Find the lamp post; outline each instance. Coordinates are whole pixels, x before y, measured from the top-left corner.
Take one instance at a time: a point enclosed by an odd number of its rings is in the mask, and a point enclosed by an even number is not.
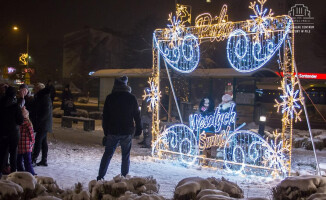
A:
[[[27,59],[26,66],[28,69],[29,63],[29,58],[30,60],[29,51],[29,33],[27,33],[26,36],[26,47]],[[18,26],[14,26],[11,28],[15,31],[19,31],[19,27]]]
[[[258,132],[263,138],[264,134],[266,120],[266,116],[260,116],[259,123],[259,128]]]

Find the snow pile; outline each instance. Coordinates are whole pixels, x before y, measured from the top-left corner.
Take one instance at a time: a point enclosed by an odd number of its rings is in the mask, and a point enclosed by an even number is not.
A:
[[[31,200],[60,200],[62,199],[52,196],[42,196],[34,198]]]
[[[226,180],[222,176],[222,179],[217,179],[213,177],[205,179],[198,177],[190,177],[182,180],[178,183],[175,189],[174,195],[174,199],[182,200],[195,199],[199,200],[218,199],[234,199],[227,197],[243,198],[243,192],[241,188],[236,184]]]
[[[326,200],[326,194],[321,193],[317,193],[315,194],[314,194],[307,198],[307,200]]]
[[[109,200],[114,199],[157,199],[159,200],[164,198],[157,195],[159,190],[159,186],[156,181],[153,177],[138,177],[136,176],[132,177],[128,175],[125,177],[119,175],[108,181],[97,181],[93,180],[89,182],[89,191],[91,194],[92,200],[105,199]]]
[[[97,120],[101,120],[102,118],[102,113],[104,112],[95,111],[93,112],[89,112],[89,118],[96,119]]]
[[[63,192],[59,187],[56,182],[52,177],[38,176],[36,178],[38,184],[39,184],[44,187],[47,191],[48,192],[53,193],[57,193],[59,194]]]
[[[83,109],[76,109],[76,116],[79,117],[83,117],[88,118],[88,111]]]
[[[60,118],[64,115],[64,110],[61,110],[60,106],[59,108],[57,108],[53,109],[52,114],[53,112],[53,117]]]
[[[275,199],[295,199],[306,198],[313,194],[317,193],[321,193],[326,194],[326,177],[317,176],[311,175],[305,175],[307,176],[289,177],[288,177],[279,184],[274,188],[273,189],[273,195]]]
[[[20,199],[20,197],[23,192],[23,188],[19,185],[11,181],[4,180],[0,180],[0,199],[3,200],[16,200]]]
[[[232,182],[227,180],[223,177],[220,179],[216,179],[215,177],[211,177],[207,179],[214,185],[215,185],[216,189],[220,190],[229,194],[231,196],[229,197],[239,198],[243,198],[244,196],[243,190],[235,183]]]
[[[88,191],[84,190],[83,189],[83,185],[80,183],[76,183],[75,186],[74,190],[67,190],[63,192],[63,193],[59,195],[63,200],[90,200],[90,193]]]
[[[36,180],[34,176],[31,173],[27,172],[14,172],[8,175],[6,180],[9,181],[11,181],[19,185],[24,189],[22,190],[34,190],[36,185]]]

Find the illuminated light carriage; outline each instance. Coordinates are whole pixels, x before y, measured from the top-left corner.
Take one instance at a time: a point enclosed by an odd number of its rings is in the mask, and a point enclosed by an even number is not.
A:
[[[300,106],[303,102],[299,79],[294,75],[297,71],[294,61],[294,50],[293,20],[288,16],[282,16],[272,17],[272,11],[262,8],[267,0],[258,0],[259,4],[251,3],[249,7],[254,13],[250,20],[235,22],[227,21],[227,5],[223,6],[220,15],[214,18],[208,13],[199,15],[195,21],[195,26],[186,26],[186,22],[191,23],[191,15],[186,6],[178,5],[175,17],[170,14],[168,28],[155,30],[153,37],[153,76],[149,79],[150,90],[145,91],[144,98],[148,98],[150,102],[149,108],[152,112],[152,155],[159,158],[176,157],[186,164],[193,164],[197,161],[206,159],[221,163],[220,167],[236,173],[281,176],[290,174],[291,167],[292,133],[293,121],[301,120],[299,116],[301,113]],[[159,116],[160,86],[160,55],[162,56],[167,69],[168,64],[172,69],[182,73],[190,73],[196,69],[200,58],[200,44],[204,41],[222,41],[227,39],[227,57],[230,64],[234,69],[240,72],[250,72],[261,68],[278,51],[279,65],[284,74],[282,84],[280,88],[283,92],[281,98],[283,102],[276,102],[275,107],[283,113],[281,132],[274,131],[272,137],[265,139],[256,133],[248,130],[230,129],[235,123],[236,113],[230,113],[226,121],[216,109],[214,116],[190,116],[190,126],[184,124],[179,111],[181,123],[170,126],[161,132]],[[200,152],[211,147],[217,147],[223,154],[223,158],[211,159],[204,157]],[[216,135],[208,136],[202,130],[206,127],[214,127]],[[216,126],[223,123],[229,128],[216,130]],[[173,93],[176,100],[168,69],[167,71]]]

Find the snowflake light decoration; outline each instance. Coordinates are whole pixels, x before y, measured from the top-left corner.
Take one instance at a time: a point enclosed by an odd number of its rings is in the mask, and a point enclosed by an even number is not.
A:
[[[269,13],[267,8],[264,9],[264,5],[267,0],[258,0],[258,2],[260,5],[256,4],[256,1],[252,2],[250,2],[249,8],[252,9],[255,15],[251,15],[250,17],[253,21],[253,25],[251,30],[252,32],[256,32],[256,35],[255,38],[257,42],[259,39],[259,35],[263,35],[261,34],[265,33],[265,39],[269,37],[271,30],[269,30],[268,26],[267,19],[273,16],[274,14],[270,8]],[[267,13],[268,11],[268,15]]]
[[[302,105],[303,104],[304,96],[303,98],[301,93],[299,89],[297,90],[294,89],[295,87],[298,83],[298,81],[294,82],[294,83],[293,87],[291,84],[287,84],[286,85],[284,81],[282,81],[282,87],[283,93],[284,94],[279,97],[284,101],[282,102],[278,102],[275,98],[276,105],[273,106],[277,108],[277,112],[279,112],[281,107],[282,107],[282,111],[281,111],[283,114],[286,113],[286,117],[282,119],[285,122],[289,122],[289,118],[292,119],[295,115],[295,122],[300,121],[301,121],[300,115],[302,111],[300,108],[299,101]]]
[[[291,146],[288,142],[289,141],[282,141],[284,140],[279,141],[280,139],[281,134],[276,131],[273,132],[274,140],[271,140],[270,145],[263,144],[266,148],[263,158],[263,164],[268,167],[274,169],[273,174],[273,176],[280,174],[278,172],[280,171],[284,173],[288,172],[289,163],[289,159],[286,155],[290,152]],[[267,140],[268,142],[268,137]]]
[[[149,78],[149,79],[148,83],[150,84],[150,88],[145,89],[144,92],[143,99],[151,103],[146,107],[148,107],[148,111],[150,112],[152,111],[159,100],[159,99],[161,96],[161,95],[160,91],[159,91],[157,86],[153,80],[153,78]]]
[[[173,16],[171,12],[169,15],[168,21],[172,24],[169,24],[167,25],[170,30],[169,29],[169,34],[167,37],[172,41],[169,43],[169,47],[172,48],[176,46],[180,46],[182,41],[180,37],[181,35],[184,31],[185,27],[184,22],[180,19],[182,14],[182,12],[178,12],[177,10],[176,15],[177,16]]]

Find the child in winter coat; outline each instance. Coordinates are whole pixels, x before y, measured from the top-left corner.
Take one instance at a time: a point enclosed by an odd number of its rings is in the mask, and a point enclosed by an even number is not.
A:
[[[31,122],[29,118],[29,112],[23,106],[22,111],[24,118],[23,124],[20,127],[20,137],[18,145],[17,166],[18,171],[25,171],[29,172],[33,175],[36,175],[33,168],[32,163],[31,154],[35,141],[33,127]]]

